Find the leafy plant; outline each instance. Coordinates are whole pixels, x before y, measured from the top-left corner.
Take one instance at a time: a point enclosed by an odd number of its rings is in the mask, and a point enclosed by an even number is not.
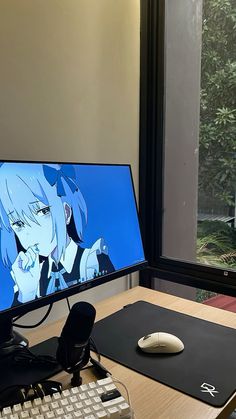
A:
[[[203,302],[212,297],[218,295],[215,293],[210,291],[199,289],[197,289],[196,292],[196,301],[199,302]]]
[[[225,223],[218,221],[205,221],[199,224],[197,242],[197,260],[199,263],[218,266],[224,268],[236,268],[236,234],[235,230],[230,227]]]

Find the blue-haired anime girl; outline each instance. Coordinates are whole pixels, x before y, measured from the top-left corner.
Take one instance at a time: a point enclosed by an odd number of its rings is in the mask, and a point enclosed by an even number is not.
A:
[[[0,213],[1,257],[4,264],[9,270],[14,283],[14,298],[13,305],[23,303],[93,278],[102,273],[112,272],[114,268],[109,258],[107,249],[102,238],[98,239],[91,248],[85,249],[81,247],[83,231],[83,226],[87,219],[87,210],[85,201],[79,189],[74,166],[65,164],[9,163],[0,165]]]

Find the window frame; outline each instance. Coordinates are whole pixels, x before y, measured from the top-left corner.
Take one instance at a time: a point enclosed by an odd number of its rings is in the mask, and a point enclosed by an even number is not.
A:
[[[139,205],[140,219],[146,256],[149,263],[149,268],[140,273],[140,285],[153,288],[155,278],[163,279],[177,283],[229,295],[236,296],[236,272],[232,270],[225,270],[220,268],[206,266],[194,263],[175,260],[162,256],[162,226],[163,204],[164,156],[164,116],[165,48],[165,0],[140,0],[141,26],[140,49],[140,147],[139,170]]]

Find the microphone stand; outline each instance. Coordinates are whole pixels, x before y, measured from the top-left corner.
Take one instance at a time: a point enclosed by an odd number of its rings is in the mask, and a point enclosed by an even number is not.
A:
[[[82,383],[82,379],[80,373],[83,367],[88,364],[90,357],[90,340],[84,345],[74,343],[71,347],[68,347],[64,338],[60,336],[59,340],[59,344],[58,348],[61,348],[57,352],[57,360],[62,367],[67,373],[72,374],[71,383],[72,386],[80,386]]]
[[[82,383],[82,378],[80,374],[83,367],[89,362],[90,356],[90,345],[89,341],[87,345],[85,348],[82,361],[81,361],[70,369],[70,373],[72,373],[71,384],[73,386],[80,386]]]

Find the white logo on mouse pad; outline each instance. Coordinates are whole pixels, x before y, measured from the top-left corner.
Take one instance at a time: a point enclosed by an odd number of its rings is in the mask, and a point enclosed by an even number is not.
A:
[[[201,392],[208,393],[210,393],[212,397],[215,397],[214,393],[219,393],[219,391],[217,391],[213,385],[207,383],[203,383],[201,386],[202,389]]]

